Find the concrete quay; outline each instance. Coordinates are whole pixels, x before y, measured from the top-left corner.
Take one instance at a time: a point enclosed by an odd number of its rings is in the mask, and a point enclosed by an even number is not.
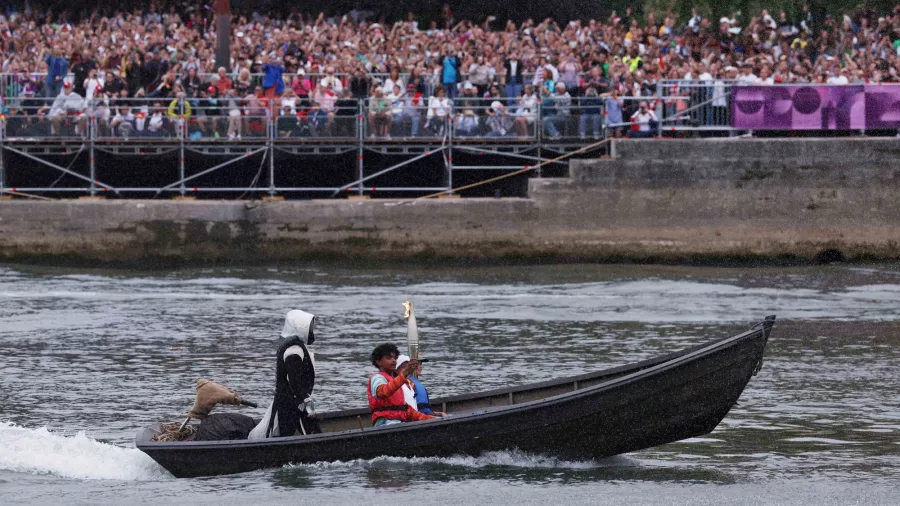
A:
[[[572,161],[568,178],[530,179],[527,198],[414,200],[217,201],[119,200],[95,201],[28,201],[21,199],[0,202],[0,261],[34,261],[140,265],[287,262],[333,258],[384,261],[607,261],[724,263],[750,261],[775,262],[900,259],[900,139],[832,138],[826,139],[707,139],[614,141],[610,159]]]

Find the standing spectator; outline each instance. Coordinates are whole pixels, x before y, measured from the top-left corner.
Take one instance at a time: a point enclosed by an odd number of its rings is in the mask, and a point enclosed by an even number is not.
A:
[[[181,83],[183,89],[189,98],[195,98],[202,85],[199,77],[197,73],[196,67],[191,67],[188,71],[186,76],[183,77]]]
[[[592,66],[588,78],[584,83],[584,88],[586,89],[592,87],[600,94],[607,92],[607,81],[603,74],[602,66]]]
[[[80,60],[71,68],[74,75],[73,90],[76,94],[87,97],[88,95],[93,93],[92,89],[86,85],[86,81],[92,69],[96,76],[97,64],[91,58],[91,52],[85,49],[81,54]]]
[[[356,137],[358,134],[358,102],[352,95],[351,89],[345,89],[341,98],[337,100],[336,105],[337,110],[335,115],[334,128],[336,136],[351,137]]]
[[[254,87],[250,71],[246,68],[242,68],[239,72],[237,78],[233,83],[233,88],[236,92],[238,97],[241,98],[248,93],[251,93]]]
[[[291,87],[301,103],[308,104],[310,93],[312,90],[312,85],[306,74],[305,70],[303,68],[299,68],[292,80]]]
[[[585,96],[579,99],[580,110],[579,125],[579,135],[581,139],[585,139],[587,131],[587,123],[591,122],[593,138],[598,139],[600,135],[600,131],[602,108],[602,102],[595,87],[588,87],[585,92]]]
[[[566,125],[571,117],[571,97],[563,83],[557,83],[555,93],[545,103],[544,116],[542,120],[545,129],[551,138],[560,138],[560,133],[557,127]]]
[[[115,74],[111,71],[106,71],[103,86],[104,90],[111,96],[118,95],[125,87],[125,85],[121,79]]]
[[[350,81],[350,89],[354,98],[361,100],[365,99],[368,97],[371,84],[371,79],[365,72],[364,68],[360,67],[355,71],[353,76]]]
[[[156,87],[168,71],[168,60],[162,60],[159,49],[153,51],[150,59],[143,64],[141,79],[141,86],[146,89],[151,89]]]
[[[369,99],[369,114],[370,138],[379,137],[389,138],[392,121],[391,108],[391,100],[385,96],[381,87],[377,87],[372,98]]]
[[[240,104],[241,100],[234,88],[226,90],[225,101],[225,106],[228,116],[228,123],[227,132],[229,140],[241,140],[241,133],[242,117]]]
[[[333,132],[333,127],[337,97],[334,91],[322,80],[311,98],[313,110],[310,117],[314,135],[330,136]]]
[[[477,89],[471,83],[466,82],[463,87],[463,95],[454,102],[455,109],[457,113],[456,124],[456,131],[459,135],[470,136],[477,135],[480,125],[480,119],[478,115],[479,100],[476,96]]]
[[[451,102],[447,97],[443,87],[438,87],[435,91],[435,95],[429,99],[426,117],[426,128],[432,131],[437,135],[442,137],[445,133],[447,124],[447,120],[451,111]]]
[[[389,74],[389,76],[385,81],[383,87],[384,90],[388,90],[388,92],[392,92],[395,85],[399,86],[401,90],[405,89],[405,85],[403,81],[400,76],[399,70],[396,68],[392,68]]]
[[[165,75],[157,87],[153,91],[148,94],[148,97],[163,97],[165,98],[171,96],[176,85],[176,77],[173,71]]]
[[[320,84],[324,85],[325,89],[329,89],[334,94],[338,94],[342,93],[343,89],[343,84],[339,78],[335,74],[335,68],[332,66],[327,66],[325,70],[326,76],[320,80]]]
[[[760,84],[760,80],[753,72],[753,68],[752,64],[748,63],[744,63],[741,68],[742,73],[737,79],[737,84],[746,85],[751,85]]]
[[[110,48],[108,56],[107,54],[102,61],[102,70],[119,72],[121,70],[123,63],[123,58],[119,51],[121,50],[118,46],[114,45]]]
[[[506,97],[512,101],[516,100],[519,96],[522,90],[522,86],[524,82],[522,73],[524,68],[523,64],[519,59],[519,55],[518,51],[512,51],[509,58],[504,61],[505,75],[505,79]]]
[[[126,87],[128,95],[134,95],[139,88],[141,88],[144,80],[143,75],[143,55],[135,50],[129,54],[123,71],[126,83]]]
[[[233,84],[232,80],[228,77],[226,67],[219,67],[216,75],[213,80],[213,85],[215,86],[217,95],[222,95],[229,89],[233,88]]]
[[[518,137],[529,137],[534,136],[534,132],[529,128],[534,125],[537,114],[538,100],[532,85],[526,85],[523,93],[517,100],[518,108],[517,106],[514,128]]]
[[[579,79],[579,72],[580,68],[574,56],[570,55],[560,67],[560,81],[565,85],[567,90],[571,90],[574,92],[578,89]]]
[[[63,57],[62,50],[59,46],[53,48],[52,53],[44,57],[48,70],[45,88],[47,98],[55,99],[60,93],[64,80],[68,73],[68,60]]]
[[[423,98],[421,93],[417,90],[415,85],[411,83],[407,85],[406,92],[403,96],[402,107],[402,111],[399,120],[394,120],[401,122],[409,121],[411,126],[410,134],[413,138],[419,135],[420,122],[423,109]]]
[[[712,89],[712,103],[713,121],[717,124],[726,124],[730,119],[728,113],[729,92],[727,86],[729,82],[733,83],[736,76],[736,69],[732,66],[726,66],[725,68],[718,71],[717,79],[714,81]]]
[[[88,101],[92,100],[96,91],[99,89],[103,90],[103,83],[97,76],[97,68],[91,68],[87,77],[82,82],[82,87],[85,91],[84,97]]]
[[[399,84],[395,84],[392,88],[390,93],[387,97],[391,104],[392,125],[396,124],[400,125],[403,118],[404,102],[405,95]]]
[[[632,137],[652,137],[654,128],[653,124],[658,121],[654,112],[650,110],[647,101],[641,101],[638,109],[631,117],[632,127],[629,135]]]
[[[264,75],[263,80],[263,84],[264,93],[267,98],[274,98],[276,95],[281,96],[284,92],[284,82],[283,75],[285,71],[285,67],[277,57],[272,60],[265,56],[262,71]]]
[[[605,105],[606,122],[608,134],[613,137],[620,137],[622,129],[623,119],[623,103],[621,98],[619,98],[619,91],[618,87],[613,87],[606,98],[604,105]]]
[[[483,97],[487,91],[492,78],[490,67],[485,63],[485,59],[483,55],[478,55],[475,61],[470,66],[468,70],[469,78],[469,82],[476,87],[476,93],[478,97]]]
[[[445,48],[445,53],[440,62],[441,74],[441,82],[446,93],[447,99],[452,101],[457,97],[458,91],[457,85],[461,80],[460,68],[461,64],[460,56],[455,52],[455,48],[449,44]]]
[[[96,123],[98,129],[105,130],[107,124],[110,118],[109,102],[102,87],[97,86],[91,99],[86,101],[87,103],[85,114],[90,120]]]

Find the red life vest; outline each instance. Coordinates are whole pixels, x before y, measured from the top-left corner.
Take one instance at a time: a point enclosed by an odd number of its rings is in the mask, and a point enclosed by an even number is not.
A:
[[[395,379],[384,372],[378,372],[370,376],[367,387],[368,404],[373,417],[371,419],[373,426],[379,417],[392,420],[408,421],[407,412],[408,407],[401,387],[388,399],[382,399],[372,395],[371,382],[373,377],[377,375],[381,375],[389,382]]]

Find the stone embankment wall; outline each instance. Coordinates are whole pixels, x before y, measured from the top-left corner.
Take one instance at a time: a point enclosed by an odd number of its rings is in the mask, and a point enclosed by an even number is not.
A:
[[[252,263],[330,258],[351,258],[381,260],[602,261],[714,262],[740,260],[813,261],[817,259],[891,259],[900,257],[900,139],[759,139],[631,140],[615,142],[611,159],[573,161],[569,179],[531,179],[528,198],[494,199],[244,202],[204,201],[0,201],[0,260],[17,261],[39,260],[144,264],[167,263]]]

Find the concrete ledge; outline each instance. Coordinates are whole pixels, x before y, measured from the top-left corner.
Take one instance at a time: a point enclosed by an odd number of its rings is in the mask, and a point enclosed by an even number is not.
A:
[[[708,140],[616,141],[614,159],[572,161],[570,179],[529,179],[529,199],[329,200],[268,202],[129,200],[40,202],[17,200],[0,202],[0,260],[96,263],[182,264],[288,262],[317,259],[507,262],[511,261],[766,262],[806,262],[840,259],[900,259],[900,141],[889,139]]]

